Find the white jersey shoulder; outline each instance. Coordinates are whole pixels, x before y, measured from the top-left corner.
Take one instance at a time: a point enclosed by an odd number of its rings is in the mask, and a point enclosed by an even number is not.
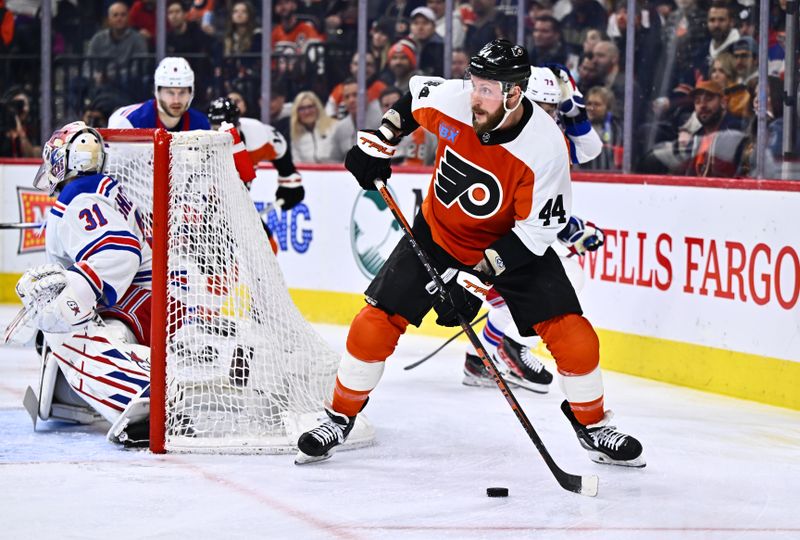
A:
[[[115,129],[130,129],[134,127],[128,119],[128,115],[136,110],[144,104],[142,103],[135,103],[115,110],[109,118],[108,123],[108,128]]]
[[[49,262],[55,262],[82,275],[92,287],[100,302],[108,306],[113,306],[132,284],[151,288],[152,272],[151,268],[152,254],[148,241],[143,231],[144,227],[139,209],[128,198],[119,184],[109,176],[95,175],[96,179],[78,179],[79,185],[68,184],[48,215],[46,241],[46,254]]]
[[[250,154],[257,154],[263,152],[268,145],[271,145],[275,153],[274,159],[279,159],[285,155],[287,148],[287,143],[283,135],[272,126],[253,118],[242,117],[240,119],[239,130],[245,143],[245,147]]]
[[[471,111],[470,98],[471,88],[468,83],[460,79],[452,79],[446,80],[439,77],[413,76],[409,83],[409,90],[412,95],[412,111],[430,107],[454,119],[471,125]]]

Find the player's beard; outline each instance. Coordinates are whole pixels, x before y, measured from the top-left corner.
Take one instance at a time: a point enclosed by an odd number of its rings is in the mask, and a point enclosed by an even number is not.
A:
[[[505,111],[501,105],[494,113],[489,114],[484,110],[478,107],[472,107],[472,121],[473,127],[478,136],[480,136],[493,130],[502,122]],[[477,112],[489,115],[483,123],[476,121],[475,113]]]
[[[188,106],[182,106],[180,112],[176,114],[172,111],[164,101],[159,100],[160,109],[171,118],[179,118],[188,110]]]

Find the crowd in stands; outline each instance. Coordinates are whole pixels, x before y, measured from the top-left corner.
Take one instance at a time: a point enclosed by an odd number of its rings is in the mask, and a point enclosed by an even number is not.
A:
[[[584,95],[588,117],[605,145],[601,156],[580,168],[592,170],[622,170],[625,115],[632,115],[633,170],[647,173],[704,176],[749,176],[755,171],[756,99],[760,83],[767,85],[767,176],[779,177],[783,134],[783,80],[785,73],[786,1],[772,0],[769,11],[768,81],[758,81],[758,3],[753,0],[636,0],[637,13],[627,13],[627,0],[525,0],[525,44],[534,65],[557,64],[568,67]],[[496,36],[516,41],[517,0],[453,0],[450,71],[445,73],[445,0],[377,0],[368,2],[368,53],[361,59],[357,53],[357,0],[273,0],[272,58],[262,63],[261,3],[248,0],[168,0],[166,54],[187,57],[196,74],[195,107],[202,108],[215,97],[226,94],[238,104],[244,116],[259,117],[262,106],[269,106],[271,121],[291,142],[296,160],[306,162],[340,162],[356,136],[358,63],[364,62],[367,76],[365,125],[376,125],[383,111],[408,88],[410,77],[419,74],[463,78],[470,56]],[[55,3],[53,25],[54,85],[57,123],[82,117],[89,125],[102,126],[114,108],[151,96],[156,26],[155,0],[60,0]],[[31,156],[37,154],[38,62],[20,70],[20,62],[39,53],[39,1],[0,0],[0,65],[4,71],[0,86],[3,139],[0,155]],[[421,133],[405,144],[404,163],[431,164],[436,137]],[[627,25],[634,25],[634,80],[625,78]],[[272,69],[271,103],[260,103],[262,65]],[[633,108],[625,108],[625,87],[633,89]],[[800,152],[799,132],[795,151]]]

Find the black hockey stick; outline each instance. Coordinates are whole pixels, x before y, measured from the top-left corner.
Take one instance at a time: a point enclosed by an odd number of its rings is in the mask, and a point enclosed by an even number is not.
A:
[[[502,377],[469,323],[457,311],[457,315],[461,328],[470,340],[483,364],[492,377],[557,481],[566,490],[588,496],[597,496],[599,480],[596,475],[581,476],[568,473],[562,470],[555,462],[528,418],[513,394],[508,384]],[[376,179],[374,184],[402,229],[406,238],[422,264],[437,287],[437,293],[442,301],[451,301],[447,295],[444,282],[432,264],[429,258],[415,239],[408,224],[398,206],[382,180]]]
[[[420,365],[428,360],[434,356],[442,350],[448,345],[463,334],[464,334],[464,330],[462,329],[446,341],[440,346],[429,354],[421,359],[404,367],[404,370],[410,370]],[[487,318],[488,312],[478,318],[474,320],[469,326],[474,326],[481,321]]]

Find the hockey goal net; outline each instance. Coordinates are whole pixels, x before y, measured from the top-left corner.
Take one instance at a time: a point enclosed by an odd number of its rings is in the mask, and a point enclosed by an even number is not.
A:
[[[299,433],[317,424],[323,413],[322,405],[333,387],[339,357],[299,313],[291,299],[276,258],[272,252],[259,215],[233,164],[231,136],[225,133],[198,131],[170,134],[162,130],[101,130],[109,149],[105,172],[122,184],[129,198],[141,208],[144,234],[152,239],[153,271],[151,366],[151,451],[181,451],[282,453],[294,450]],[[373,432],[366,421],[362,421],[349,437],[350,447],[370,444]]]

